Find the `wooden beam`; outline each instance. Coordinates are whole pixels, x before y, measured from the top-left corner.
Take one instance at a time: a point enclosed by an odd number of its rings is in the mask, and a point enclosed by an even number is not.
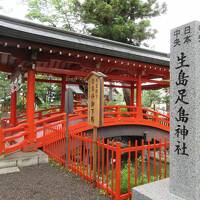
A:
[[[128,86],[118,85],[114,85],[104,84],[104,87],[108,87],[117,88],[126,88],[130,89],[132,87]]]
[[[18,48],[8,47],[4,47],[0,46],[0,52],[3,53],[8,53],[14,57],[15,57],[22,60],[30,60],[30,57],[31,51],[29,51],[25,49]]]
[[[142,79],[142,82],[145,83],[145,82],[154,83],[158,84],[163,85],[169,86],[170,84],[170,82],[169,81],[165,81],[161,80],[160,81],[158,80],[144,79]]]
[[[110,74],[106,74],[107,76],[107,80],[117,81],[122,82],[131,82],[136,80],[136,77],[126,76],[114,75]]]
[[[86,72],[73,70],[63,69],[52,68],[40,67],[36,67],[36,72],[50,74],[64,75],[69,76],[81,77],[85,77],[89,74]],[[137,77],[125,76],[120,76],[109,74],[105,74],[108,76],[107,79],[108,80],[123,82],[130,82],[138,79],[135,78]]]
[[[66,62],[70,64],[80,65],[82,68],[86,68],[86,71],[95,70],[97,63],[101,64],[98,70],[106,73],[107,68],[116,68],[121,74],[121,70],[126,69],[124,73],[130,74],[130,78],[135,72],[135,70],[145,70],[148,75],[158,75],[165,77],[169,77],[168,67],[164,66],[161,66],[153,64],[140,62],[137,61],[124,59],[89,53],[90,52],[74,51],[69,49],[63,48],[59,48],[42,44],[32,43],[21,40],[22,41],[16,41],[15,39],[7,38],[2,38],[0,41],[0,50],[4,53],[9,53],[13,56],[17,58],[25,61],[30,60],[30,56],[32,51],[37,51],[38,55],[37,62],[49,62],[52,60],[57,60],[62,62]],[[120,82],[125,80],[120,78]],[[131,81],[134,79],[130,79],[126,81]],[[5,45],[6,42],[6,47]]]
[[[156,90],[164,88],[168,88],[171,86],[167,85],[162,85],[157,84],[153,85],[148,85],[142,86],[142,90]]]
[[[169,67],[167,66],[163,66],[155,64],[141,62],[132,60],[124,59],[125,58],[112,57],[105,55],[96,54],[94,53],[81,51],[69,49],[61,47],[52,46],[47,44],[43,44],[34,42],[17,39],[8,37],[1,37],[0,41],[0,45],[4,47],[5,47],[5,42],[7,47],[15,47],[19,46],[22,49],[28,50],[30,46],[32,48],[29,50],[35,50],[41,53],[45,52],[45,55],[48,51],[50,54],[50,50],[52,50],[52,54],[58,54],[62,51],[62,55],[66,55],[67,53],[71,53],[71,56],[79,54],[81,58],[82,57],[88,56],[88,59],[91,58],[95,57],[96,59],[95,60],[99,62],[100,61],[105,61],[113,64],[114,63],[124,63],[125,66],[128,62],[129,63],[131,67],[131,65],[135,64],[135,66],[139,65],[144,66],[152,66],[152,68],[157,67],[159,67],[169,69]]]
[[[8,66],[9,65],[4,65],[0,64],[0,70],[1,72],[12,73],[14,72],[14,67]]]
[[[34,80],[37,82],[46,83],[53,83],[60,84],[63,82],[59,80],[54,80],[40,79],[38,78]],[[23,79],[26,81],[27,81],[27,78]]]
[[[74,76],[85,77],[89,74],[88,73],[81,71],[70,70],[64,69],[50,68],[40,67],[36,67],[36,72],[44,73],[49,74],[56,74],[70,76]]]

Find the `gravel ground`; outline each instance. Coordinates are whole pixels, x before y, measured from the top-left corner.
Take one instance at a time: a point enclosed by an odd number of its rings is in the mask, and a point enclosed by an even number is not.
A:
[[[100,194],[99,190],[93,188],[91,184],[89,184],[81,178],[71,173],[65,171],[56,167],[51,166],[48,164],[43,165],[22,168],[20,172],[11,174],[0,175],[0,200],[108,200],[109,198],[104,196]]]

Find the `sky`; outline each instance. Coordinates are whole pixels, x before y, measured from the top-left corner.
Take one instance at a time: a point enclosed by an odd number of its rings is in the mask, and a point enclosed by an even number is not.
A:
[[[158,29],[158,33],[156,34],[156,38],[147,42],[149,45],[150,49],[152,49],[158,51],[169,53],[170,49],[170,30],[174,28],[192,21],[196,20],[200,21],[200,0],[158,0],[158,2],[163,3],[161,2],[166,2],[168,8],[167,13],[161,16],[154,18],[152,18],[152,28]],[[0,0],[0,7],[4,7],[3,11],[0,11],[0,14],[7,15],[14,18],[25,19],[26,11],[27,13],[27,8],[23,2],[23,0]]]

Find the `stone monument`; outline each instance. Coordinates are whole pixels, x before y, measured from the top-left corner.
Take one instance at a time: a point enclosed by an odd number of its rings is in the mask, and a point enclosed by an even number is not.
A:
[[[171,102],[170,109],[170,162],[170,178],[153,183],[138,187],[133,189],[133,199],[136,200],[180,200],[200,200],[200,22],[195,21],[177,28],[176,28],[171,31],[171,42],[170,65],[171,80],[170,81]]]

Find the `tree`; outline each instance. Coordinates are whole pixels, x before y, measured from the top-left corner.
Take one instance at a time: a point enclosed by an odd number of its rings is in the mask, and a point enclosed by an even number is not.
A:
[[[55,27],[60,27],[66,30],[76,31],[80,32],[84,29],[87,33],[95,36],[135,45],[140,46],[144,40],[154,38],[156,30],[151,28],[150,18],[158,16],[166,12],[166,5],[164,2],[162,5],[158,4],[157,0],[145,0],[147,1],[139,0],[86,0],[82,1],[78,0],[25,0],[28,5],[28,12],[27,17],[30,19],[39,21]],[[81,22],[85,25],[84,27],[81,26]]]
[[[59,105],[60,101],[61,89],[60,85],[55,83],[46,83],[36,82],[36,87],[35,100],[37,108],[47,108],[52,106],[53,105]],[[61,80],[58,78],[53,78],[52,76],[46,75],[37,75],[38,80],[39,79],[56,80]]]
[[[170,89],[169,88],[165,88],[164,90],[163,88],[164,96],[162,98],[162,103],[166,104],[166,111],[169,112],[170,108]]]
[[[145,40],[155,37],[156,30],[151,28],[150,19],[166,12],[166,4],[164,3],[160,5],[156,0],[83,0],[25,0],[28,4],[28,12],[27,17],[55,27],[60,27],[66,30],[80,32],[84,32],[92,35],[138,46],[146,45]],[[124,90],[124,95],[127,105],[129,104],[128,100],[130,99],[130,92]]]
[[[49,25],[55,27],[59,27],[65,29],[65,30],[74,31],[76,32],[81,30],[79,26],[76,26],[76,25],[78,21],[80,25],[79,15],[78,17],[76,10],[78,10],[75,8],[80,6],[78,0],[23,0],[27,3],[28,7],[28,14],[26,15],[29,19],[38,21],[44,24]]]
[[[10,87],[10,82],[7,76],[9,75],[5,73],[0,73],[0,118],[2,114],[2,113],[6,111],[7,111],[8,105],[9,107],[10,96],[9,94],[10,90],[9,85]]]
[[[81,18],[85,24],[90,24],[87,29],[90,34],[99,37],[101,37],[121,42],[135,45],[140,46],[142,42],[147,39],[154,38],[156,30],[149,28],[151,27],[150,18],[160,15],[166,11],[166,4],[159,5],[156,0],[145,0],[147,1],[139,0],[85,0],[81,6],[79,11]]]
[[[151,29],[150,18],[155,17],[166,12],[166,4],[159,5],[156,0],[145,0],[147,1],[138,0],[85,0],[79,10],[80,16],[84,23],[88,25],[87,31],[94,36],[101,37],[125,43],[132,44],[138,46],[143,45],[147,46],[148,45],[142,41],[155,37],[156,29]],[[124,99],[127,105],[130,105],[130,90],[126,89],[123,89]],[[152,94],[156,93],[153,90]]]
[[[155,109],[155,106],[156,104],[161,102],[161,92],[158,90],[144,90],[143,92],[142,103],[144,107],[147,107]]]

